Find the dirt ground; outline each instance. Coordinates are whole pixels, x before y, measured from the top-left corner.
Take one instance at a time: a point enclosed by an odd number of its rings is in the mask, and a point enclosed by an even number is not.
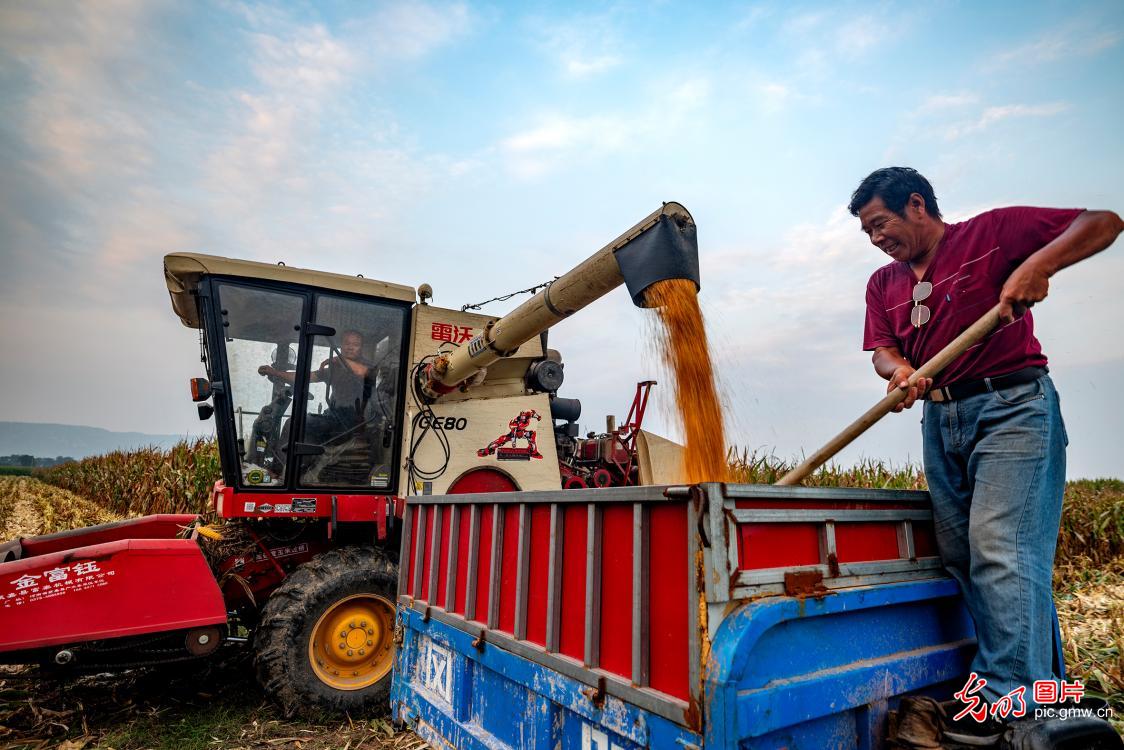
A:
[[[235,647],[220,659],[200,665],[137,670],[115,675],[106,674],[59,680],[33,667],[0,667],[0,750],[55,748],[63,750],[109,749],[118,750],[260,750],[286,748],[305,750],[419,750],[428,746],[410,731],[396,731],[386,715],[289,721],[261,695],[253,679],[249,653]]]

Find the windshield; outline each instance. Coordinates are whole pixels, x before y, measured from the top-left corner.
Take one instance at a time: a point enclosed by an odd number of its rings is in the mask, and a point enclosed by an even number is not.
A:
[[[299,333],[305,299],[304,295],[223,283],[219,285],[219,300],[229,378],[226,388],[233,407],[238,473],[243,485],[267,487],[284,483],[287,446]]]

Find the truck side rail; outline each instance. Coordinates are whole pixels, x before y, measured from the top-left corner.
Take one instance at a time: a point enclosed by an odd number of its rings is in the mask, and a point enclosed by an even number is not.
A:
[[[588,685],[588,700],[597,705],[609,694],[683,726],[690,723],[693,675],[698,675],[697,621],[688,614],[698,608],[689,561],[690,523],[686,488],[631,487],[581,491],[555,491],[410,497],[405,511],[400,565],[399,604],[473,636],[475,648],[498,647]],[[652,623],[651,612],[660,612],[660,622]]]
[[[708,629],[712,636],[732,603],[769,595],[817,596],[838,589],[882,583],[946,577],[936,550],[929,494],[923,491],[715,484],[700,485],[694,492],[700,505],[700,544],[705,560],[705,594],[709,612]]]

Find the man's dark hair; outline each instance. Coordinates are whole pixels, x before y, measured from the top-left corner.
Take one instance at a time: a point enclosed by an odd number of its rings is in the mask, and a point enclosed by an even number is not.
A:
[[[886,207],[899,215],[904,217],[904,208],[911,194],[917,193],[924,199],[927,214],[940,220],[941,216],[932,186],[926,178],[914,169],[906,167],[888,167],[874,171],[863,180],[853,194],[848,208],[852,215],[857,217],[861,209],[876,197],[881,198]]]

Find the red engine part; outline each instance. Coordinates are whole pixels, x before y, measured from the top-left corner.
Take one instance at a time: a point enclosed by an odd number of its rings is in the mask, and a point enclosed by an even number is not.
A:
[[[613,477],[607,469],[599,468],[592,472],[591,478],[593,486],[600,488],[611,486],[613,481]]]
[[[332,523],[347,522],[372,522],[376,524],[378,539],[385,539],[387,535],[387,516],[396,512],[397,499],[385,495],[359,494],[330,494],[302,493],[298,495],[274,492],[241,491],[225,485],[222,481],[217,481],[212,491],[212,504],[218,516],[225,518],[267,518],[295,520],[326,518]]]
[[[561,437],[556,430],[557,449],[563,488],[570,489],[589,487],[630,486],[637,482],[636,455],[636,441],[644,416],[651,388],[656,381],[644,381],[637,384],[635,395],[626,420],[621,427],[609,433],[581,438],[576,438],[576,427],[572,422],[569,426],[575,431]]]
[[[248,525],[246,529],[256,544],[256,549],[227,558],[216,566],[223,582],[222,593],[229,607],[236,607],[246,603],[261,605],[270,591],[281,583],[292,569],[310,560],[330,547],[328,540],[322,536],[285,542],[260,538]]]

